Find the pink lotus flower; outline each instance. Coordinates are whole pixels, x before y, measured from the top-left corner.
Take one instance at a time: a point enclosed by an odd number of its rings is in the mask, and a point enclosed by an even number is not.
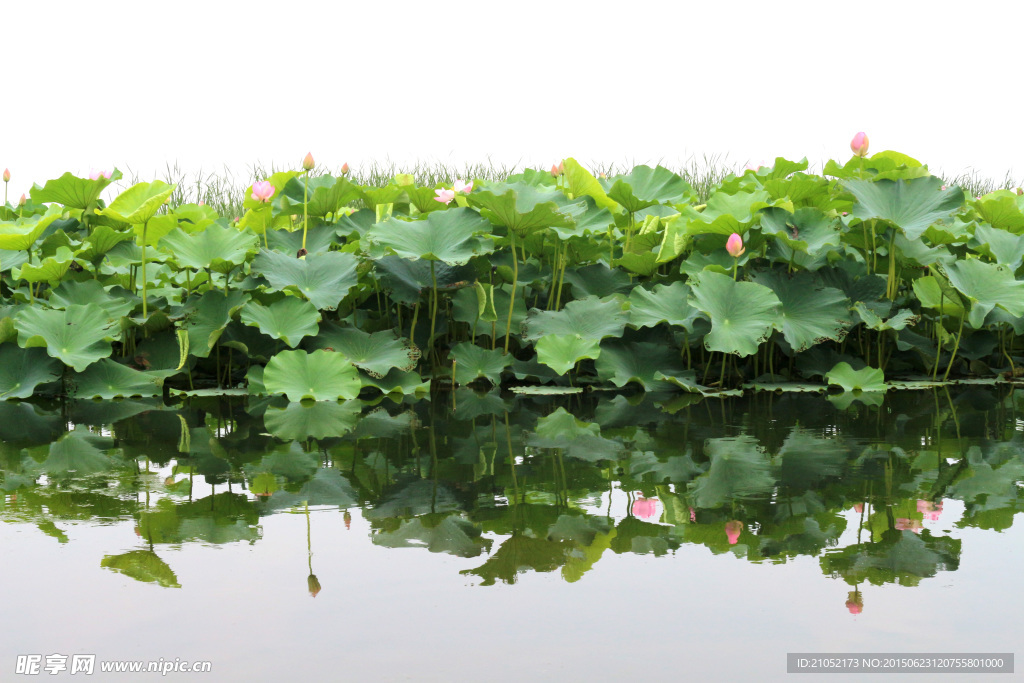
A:
[[[633,515],[642,519],[648,519],[654,516],[657,512],[657,499],[638,498],[633,504],[632,509]]]
[[[196,204],[199,206],[204,206],[206,205],[205,201],[201,200]]]
[[[266,203],[268,202],[275,192],[274,186],[268,181],[258,181],[253,184],[252,189],[252,197],[258,201]]]
[[[25,206],[27,203],[27,199],[25,194],[23,193],[20,197],[19,202],[19,206]]]
[[[444,204],[448,204],[455,198],[455,192],[456,191],[444,188],[440,188],[435,190],[436,195],[435,200]]]
[[[90,180],[97,180],[101,177],[108,180],[112,177],[112,171],[101,170],[97,170],[93,169],[90,173]]]
[[[304,170],[309,171],[314,169],[315,163],[310,151],[304,158],[302,164]]]
[[[725,531],[730,545],[733,545],[737,543],[744,528],[744,523],[738,520],[732,520],[725,523]]]
[[[458,179],[453,182],[453,190],[456,194],[461,192],[462,193],[468,194],[472,191],[473,187],[473,182],[471,181],[464,185],[461,180]]]
[[[947,185],[944,184],[940,186],[940,190],[943,191],[947,190],[948,189]]]
[[[694,508],[690,507],[689,510],[690,520],[691,522],[695,522],[695,512]]]
[[[856,503],[854,506],[854,511],[858,513],[863,513],[864,509],[864,504],[862,503]]]
[[[923,514],[924,519],[931,521],[938,521],[943,508],[942,500],[936,503],[924,500],[917,500],[917,511]]]
[[[869,143],[868,136],[863,132],[858,132],[854,137],[850,145],[853,152],[856,156],[865,157],[867,154]]]
[[[341,174],[344,175],[348,175],[350,171],[350,167],[346,161],[341,168]]]
[[[3,181],[6,183],[10,181],[11,175],[9,169],[5,168],[3,174]]]
[[[848,599],[845,604],[848,610],[851,614],[860,614],[863,610],[863,599],[859,591],[855,590],[848,593]]]
[[[920,533],[923,527],[921,521],[915,519],[903,518],[896,518],[894,522],[895,529],[902,531],[909,530],[915,533]]]
[[[737,258],[742,255],[745,251],[742,238],[738,233],[732,233],[727,241],[726,247],[727,251],[732,257]]]

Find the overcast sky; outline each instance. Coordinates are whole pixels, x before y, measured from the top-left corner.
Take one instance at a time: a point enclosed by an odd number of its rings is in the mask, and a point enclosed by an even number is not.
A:
[[[152,179],[169,161],[189,170],[245,169],[254,162],[297,166],[307,151],[330,168],[381,161],[478,162],[548,166],[567,155],[586,162],[660,162],[670,166],[707,154],[735,165],[806,156],[813,164],[850,157],[849,141],[860,129],[869,134],[872,152],[895,148],[950,174],[972,168],[983,176],[1024,178],[1024,141],[1019,114],[1021,4],[1008,2],[664,2],[422,2],[224,2],[220,0],[52,2],[13,0],[4,3],[2,136],[0,166],[10,168],[12,197],[67,170],[87,175],[91,169],[116,166]]]

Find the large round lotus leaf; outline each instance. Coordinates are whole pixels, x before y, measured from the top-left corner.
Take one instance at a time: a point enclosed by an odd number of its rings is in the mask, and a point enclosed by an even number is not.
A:
[[[676,326],[680,326],[692,331],[692,324],[697,311],[689,304],[690,288],[684,283],[678,281],[668,285],[662,284],[656,285],[651,289],[636,286],[630,293],[629,323],[633,328],[653,327],[663,322]]]
[[[837,289],[818,285],[810,273],[803,271],[791,276],[778,269],[757,273],[752,277],[753,281],[772,290],[781,302],[780,319],[778,323],[785,339],[798,353],[826,340],[842,341],[853,322],[850,313],[850,302],[844,293]]]
[[[564,167],[564,175],[570,194],[575,197],[589,196],[601,208],[616,212],[621,212],[619,205],[607,195],[604,189],[596,178],[573,158],[567,158],[563,161]]]
[[[711,509],[743,499],[769,496],[776,482],[771,473],[771,464],[768,456],[752,436],[745,435],[738,437],[707,439],[705,446],[705,453],[711,461],[707,471],[691,482],[688,486],[694,508]]]
[[[838,247],[840,243],[840,221],[836,218],[831,218],[817,208],[802,208],[793,213],[778,207],[769,207],[762,210],[761,215],[762,232],[767,235],[772,235],[790,249],[797,252],[815,256],[825,250]]]
[[[1017,235],[1024,233],[1024,212],[1021,199],[1016,193],[1010,190],[998,190],[984,196],[979,200],[972,202],[983,219],[995,228]]]
[[[268,363],[264,371],[263,382],[268,392],[274,394],[285,394],[290,401],[352,399],[357,398],[362,385],[356,367],[341,354],[322,350],[309,353],[299,350],[288,350],[275,355]]]
[[[359,189],[344,177],[336,178],[328,174],[309,178],[295,177],[288,180],[281,192],[276,194],[272,204],[283,214],[303,215],[304,196],[309,200],[306,209],[307,216],[320,217],[338,213],[340,209],[360,197]]]
[[[459,384],[467,384],[479,378],[483,377],[495,385],[500,384],[500,377],[504,369],[510,365],[513,359],[511,355],[503,354],[501,349],[490,350],[475,346],[468,342],[461,342],[451,349],[450,356],[456,362],[455,381]]]
[[[254,301],[247,302],[241,309],[240,318],[242,323],[259,328],[262,333],[275,339],[280,339],[293,349],[304,337],[316,334],[321,317],[314,305],[306,301],[288,296],[267,306]]]
[[[330,350],[342,353],[357,367],[374,377],[381,378],[392,369],[397,369],[403,372],[412,371],[420,357],[420,350],[408,340],[398,338],[392,330],[369,333],[354,327],[347,327],[335,322],[328,322],[321,326],[318,336],[309,341],[309,348]]]
[[[613,269],[601,262],[576,269],[568,270],[565,274],[565,282],[571,285],[574,298],[580,299],[591,296],[602,297],[617,293],[627,294],[633,288],[633,281],[627,273],[619,269]]]
[[[624,449],[621,442],[602,437],[599,424],[580,421],[560,406],[551,414],[541,418],[537,422],[535,432],[527,437],[527,445],[538,448],[563,448],[567,456],[594,462],[601,460],[614,460],[620,457]]]
[[[1008,266],[1015,271],[1024,258],[1024,235],[1017,235],[982,223],[976,227],[973,237],[969,244],[971,249],[990,258],[998,264]]]
[[[928,275],[914,280],[912,286],[922,308],[932,309],[944,314],[959,318],[964,314],[964,308],[961,296],[944,278],[940,279],[932,275]]]
[[[493,324],[496,339],[504,338],[508,321],[507,314],[510,303],[510,288],[501,288],[495,287],[492,292],[494,300],[487,305],[493,304],[493,310],[505,312],[497,315],[497,320],[490,322],[478,318],[479,312],[479,298],[475,289],[461,289],[452,298],[453,319],[457,321],[467,323],[472,330],[475,322],[476,337],[484,336],[490,338]],[[527,316],[526,306],[522,296],[517,295],[514,304],[513,314],[510,328],[514,334],[521,329],[522,322]]]
[[[689,184],[678,175],[660,166],[653,169],[645,165],[640,165],[633,168],[629,174],[617,176],[609,180],[611,186],[607,193],[609,197],[622,206],[627,212],[634,213],[646,207],[667,202],[676,203],[691,195],[693,191]]]
[[[943,182],[940,178],[931,176],[907,180],[846,180],[843,186],[856,197],[852,212],[855,217],[865,220],[875,218],[885,220],[902,229],[910,240],[918,240],[927,229],[935,223],[952,221],[952,215],[959,211],[964,201],[963,192],[958,188],[941,189]]]
[[[416,517],[406,520],[399,520],[397,528],[389,527],[371,535],[372,544],[390,548],[402,548],[407,547],[424,548],[434,553],[444,553],[464,558],[477,557],[489,550],[492,540],[483,537],[480,529],[470,521],[448,513],[438,513],[449,515],[441,519],[430,519],[437,516]]]
[[[689,281],[693,295],[691,302],[696,308],[707,315],[711,323],[711,330],[704,338],[705,347],[709,350],[746,356],[754,354],[762,342],[766,340],[777,326],[781,303],[776,295],[768,288],[751,282],[736,282],[731,277],[706,270]]]
[[[304,259],[276,252],[262,250],[252,261],[252,271],[261,275],[270,283],[269,291],[282,291],[286,289],[297,292],[309,300],[318,310],[335,310],[340,302],[358,282],[358,258],[351,253],[331,252],[309,255]]]
[[[71,305],[81,305],[92,303],[100,305],[106,312],[110,319],[115,320],[127,315],[134,309],[135,302],[130,299],[112,296],[98,281],[90,279],[82,281],[65,281],[50,292],[49,307],[57,309],[64,309]]]
[[[540,338],[535,345],[539,362],[546,364],[561,375],[575,366],[579,360],[586,358],[593,359],[598,357],[601,352],[600,341],[596,339],[585,339],[575,334],[549,334]]]
[[[20,311],[15,317],[15,323],[18,330],[18,344],[23,347],[45,347],[48,354],[80,372],[93,363],[112,354],[110,339],[121,331],[116,323],[111,321],[107,313],[101,306],[94,304],[68,306],[65,310],[46,309],[33,307]]]
[[[207,358],[226,327],[230,323],[233,316],[250,298],[250,294],[237,290],[232,290],[226,295],[220,290],[208,290],[197,299],[192,299],[174,316],[183,318],[178,327],[187,331],[189,340],[189,353],[200,358]]]
[[[657,373],[661,372],[665,375],[682,375],[685,370],[678,350],[659,344],[644,342],[626,342],[614,338],[601,344],[601,353],[595,364],[598,375],[603,381],[608,381],[621,388],[632,382],[637,382],[647,391],[670,388],[667,383],[656,377]]]
[[[320,401],[313,403],[303,403],[291,402],[281,408],[269,407],[263,416],[266,429],[275,436],[285,441],[304,441],[309,438],[319,439],[340,437],[354,430],[360,416],[363,405],[358,401],[331,402]]]
[[[359,376],[364,387],[375,387],[385,394],[395,393],[409,395],[429,393],[430,387],[429,382],[424,382],[421,376],[415,371],[404,372],[397,369],[392,369],[382,377],[378,378],[363,372]]]
[[[43,187],[34,186],[30,192],[33,203],[58,203],[67,208],[85,210],[95,205],[97,200],[102,192],[109,184],[122,178],[121,172],[115,169],[109,179],[101,175],[96,180],[77,177],[70,172],[66,172],[60,178],[48,180]]]
[[[12,275],[15,280],[23,280],[30,283],[48,282],[55,286],[67,273],[74,263],[81,269],[87,263],[76,258],[68,247],[60,246],[54,255],[50,256],[35,264],[26,263],[19,268],[12,270]]]
[[[158,179],[150,183],[139,183],[124,191],[107,206],[101,213],[122,222],[136,225],[143,224],[154,216],[159,208],[167,201],[175,189],[177,185],[169,185]]]
[[[606,337],[620,337],[629,318],[623,304],[619,299],[612,297],[604,301],[600,300],[595,297],[569,302],[562,311],[541,311],[537,309],[532,309],[522,325],[523,338],[532,342],[548,334],[577,335],[584,339],[600,340]]]
[[[43,215],[34,215],[22,218],[17,218],[7,221],[0,221],[0,249],[9,250],[26,250],[30,248],[49,225],[58,219],[62,213],[61,207],[54,205],[49,207]]]
[[[28,253],[24,250],[13,251],[5,249],[0,249],[0,273],[11,270],[22,265],[28,261]]]
[[[146,373],[128,367],[108,358],[104,358],[88,367],[85,371],[75,375],[69,382],[68,395],[76,398],[87,399],[105,399],[124,398],[136,396],[149,397],[162,395],[163,379],[159,376]]]
[[[390,254],[376,261],[376,270],[380,275],[381,286],[391,291],[391,297],[395,302],[413,305],[420,300],[422,293],[432,289],[430,262],[422,260],[414,261]],[[434,275],[437,282],[438,291],[452,291],[471,286],[477,274],[475,269],[470,265],[450,266],[442,262],[435,262]]]
[[[306,232],[306,242],[305,247],[308,254],[315,254],[328,252],[331,246],[335,243],[336,229],[335,225],[322,224],[315,226],[310,226]],[[299,229],[294,231],[284,230],[270,230],[267,235],[270,250],[288,255],[296,255],[302,247],[303,237],[303,231]]]
[[[886,391],[887,388],[884,381],[884,372],[880,369],[866,367],[855,371],[847,362],[840,362],[824,376],[830,385],[838,385],[845,391],[865,391],[869,392]]]
[[[393,217],[376,224],[364,236],[371,244],[370,254],[374,259],[384,257],[389,250],[404,258],[442,261],[450,265],[466,264],[474,256],[491,253],[494,243],[480,236],[489,232],[490,224],[470,208],[456,208],[445,211],[429,213],[425,220],[408,221]]]
[[[63,367],[56,359],[49,357],[42,348],[30,348],[24,349],[13,344],[0,344],[0,399],[27,398],[31,396],[39,384],[59,380]]]
[[[203,231],[189,234],[179,227],[171,231],[160,240],[159,246],[173,255],[179,267],[192,268],[198,270],[210,269],[220,273],[227,273],[247,260],[248,256],[258,250],[258,238],[254,234],[216,225],[212,225]]]
[[[107,555],[101,561],[101,566],[120,573],[139,581],[159,584],[159,586],[181,588],[174,571],[160,558],[154,552],[147,550],[136,550],[118,555]]]
[[[571,225],[574,221],[560,205],[568,203],[565,195],[560,191],[518,182],[516,183],[492,183],[468,196],[467,201],[472,205],[480,208],[481,215],[497,225],[504,226],[521,238],[536,230],[550,227]]]
[[[967,321],[976,329],[981,327],[987,314],[997,305],[1016,317],[1024,316],[1024,281],[1016,280],[1012,269],[1008,267],[984,262],[979,259],[965,259],[949,265],[944,270],[951,284],[972,303]]]

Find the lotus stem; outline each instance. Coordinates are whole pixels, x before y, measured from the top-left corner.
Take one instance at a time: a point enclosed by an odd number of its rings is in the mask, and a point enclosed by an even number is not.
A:
[[[964,320],[966,316],[966,309],[960,317],[960,323],[958,333],[954,343],[952,355],[943,378],[943,382],[946,382],[956,357],[964,325]]]
[[[894,244],[896,233],[895,228],[891,236],[888,249],[889,253],[889,264],[887,288],[888,298],[893,301],[897,293],[898,287],[896,279],[896,269]]]
[[[738,262],[738,258],[734,258],[733,278],[735,282],[737,279]]]
[[[437,301],[438,297],[437,290],[437,283],[435,271],[435,264],[434,260],[430,260],[430,270],[432,286],[431,317],[430,337],[428,341],[430,345],[431,351],[434,355],[436,361],[436,350],[434,342],[435,328],[437,308]]]
[[[1011,333],[1012,329],[1008,326],[1006,330],[1007,334],[1001,335],[1003,351],[1010,365],[1010,378],[1012,382],[1016,378],[1015,365],[1013,361],[1011,353],[1012,351],[1013,337]],[[1005,341],[1008,336],[1009,340],[1009,345]]]
[[[413,318],[412,318],[409,338],[411,342],[415,344],[414,334],[417,323],[420,306],[420,301],[417,301],[414,310]]]
[[[143,319],[148,319],[147,296],[146,259],[146,250],[148,219],[143,223],[142,238],[141,276],[142,278],[142,295]]]
[[[306,249],[306,240],[308,220],[308,170],[304,174],[304,193],[303,216],[303,234],[302,249],[304,253]]]
[[[516,255],[515,242],[515,232],[510,229],[509,232],[511,241],[513,260],[513,282],[508,314],[504,348],[504,355],[508,355],[510,333],[514,307],[515,296],[517,288],[518,274],[518,260]]]

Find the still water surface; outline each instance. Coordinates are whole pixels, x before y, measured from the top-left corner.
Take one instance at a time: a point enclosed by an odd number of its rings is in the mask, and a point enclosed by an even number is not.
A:
[[[0,570],[5,637],[0,642],[0,680],[147,680],[161,674],[101,673],[100,661],[211,661],[210,674],[168,674],[167,679],[218,680],[604,680],[639,675],[705,681],[786,680],[786,652],[1014,652],[1020,642],[1024,444],[1024,394],[975,386],[957,391],[889,393],[882,405],[837,406],[824,397],[798,394],[693,402],[687,397],[518,398],[460,392],[430,401],[300,405],[268,400],[191,399],[174,405],[136,401],[66,404],[0,403]],[[96,654],[96,674],[16,676],[16,660],[25,654]],[[871,675],[869,681],[905,680],[905,676]],[[985,680],[1020,680],[1017,674],[985,676]]]

